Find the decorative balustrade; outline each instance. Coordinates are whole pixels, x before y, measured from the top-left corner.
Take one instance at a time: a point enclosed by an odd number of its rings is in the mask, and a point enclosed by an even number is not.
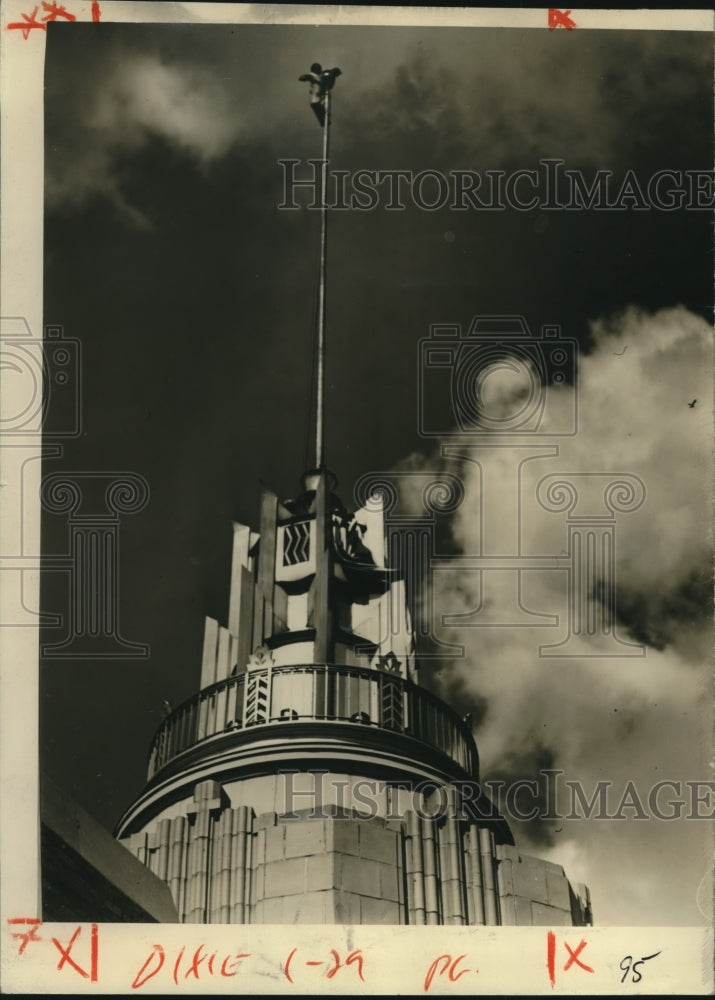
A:
[[[466,772],[476,775],[478,768],[477,750],[470,729],[449,706],[430,692],[399,676],[385,671],[335,665],[311,664],[301,665],[270,666],[230,677],[204,689],[175,709],[164,721],[155,735],[150,755],[149,778],[181,753],[213,737],[256,727],[301,722],[349,723],[399,733],[415,738],[447,755]]]

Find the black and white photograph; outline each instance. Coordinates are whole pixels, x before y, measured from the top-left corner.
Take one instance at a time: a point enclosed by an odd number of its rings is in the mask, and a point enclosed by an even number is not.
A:
[[[709,12],[521,11],[371,8],[53,2],[3,9],[3,47],[43,46],[31,209],[38,255],[25,276],[8,170],[4,251],[2,452],[9,523],[0,562],[3,609],[5,871],[13,803],[35,815],[36,909],[4,899],[4,964],[48,992],[89,991],[98,982],[118,991],[514,992],[525,987],[475,943],[524,940],[530,992],[712,991],[713,841],[712,594],[713,16]],[[396,942],[394,980],[386,980],[385,933]],[[107,958],[111,933],[124,947],[126,964]],[[139,945],[130,946],[117,924],[136,927]]]

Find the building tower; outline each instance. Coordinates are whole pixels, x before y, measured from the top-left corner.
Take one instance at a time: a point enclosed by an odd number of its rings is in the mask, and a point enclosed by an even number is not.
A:
[[[267,488],[262,494],[259,532],[235,523],[227,626],[206,618],[199,693],[170,712],[153,738],[147,786],[119,822],[115,835],[169,887],[181,921],[194,923],[569,924],[590,923],[588,890],[570,885],[560,866],[519,855],[508,825],[479,787],[478,753],[471,729],[446,703],[420,685],[404,580],[397,570],[385,565],[385,517],[378,497],[350,513],[336,496],[336,477],[324,466],[322,430],[327,213],[324,207],[321,226],[321,297],[318,321],[316,467],[303,474],[299,496],[283,502]],[[323,129],[323,178],[327,161],[331,89],[339,70],[325,72],[315,63],[311,70],[311,102]]]

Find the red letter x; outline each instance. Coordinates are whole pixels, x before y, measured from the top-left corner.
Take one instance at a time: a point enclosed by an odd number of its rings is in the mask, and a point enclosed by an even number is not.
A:
[[[555,968],[556,944],[556,935],[550,930],[547,935],[547,967],[552,988],[555,986],[556,977]],[[582,940],[574,951],[566,942],[563,942],[566,949],[570,957],[564,966],[564,971],[567,971],[574,963],[587,972],[593,973],[594,969],[580,961],[578,957],[587,944],[586,940]]]
[[[60,970],[67,961],[83,978],[89,978],[93,982],[97,982],[98,946],[98,926],[95,924],[91,924],[91,949],[90,953],[91,971],[89,974],[75,962],[70,955],[72,947],[77,938],[81,934],[82,926],[78,926],[65,949],[55,937],[51,939],[60,952],[62,956],[56,969]]]
[[[585,947],[587,943],[585,940],[581,940],[575,951],[564,941],[564,945],[570,956],[564,967],[564,971],[568,970],[574,962],[582,969],[593,974],[594,969],[579,960],[578,956]]]
[[[548,13],[548,24],[549,30],[553,30],[558,27],[562,26],[568,30],[570,30],[576,27],[575,22],[570,18],[571,10],[561,11],[558,9],[549,8]]]

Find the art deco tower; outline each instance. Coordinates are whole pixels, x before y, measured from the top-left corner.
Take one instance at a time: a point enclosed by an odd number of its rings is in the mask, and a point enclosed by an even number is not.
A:
[[[591,922],[587,889],[570,886],[561,867],[519,855],[507,824],[479,788],[478,752],[470,728],[446,703],[420,685],[404,582],[397,569],[385,566],[385,523],[378,497],[351,513],[335,495],[336,479],[322,461],[322,390],[327,212],[322,212],[316,467],[303,475],[299,496],[282,501],[268,489],[262,493],[259,531],[234,523],[229,613],[226,627],[207,617],[199,692],[168,714],[153,740],[147,786],[120,821],[116,836],[169,886],[182,921],[203,923],[566,924]],[[324,170],[327,160],[331,91],[337,72],[312,66],[310,98],[323,129]]]

